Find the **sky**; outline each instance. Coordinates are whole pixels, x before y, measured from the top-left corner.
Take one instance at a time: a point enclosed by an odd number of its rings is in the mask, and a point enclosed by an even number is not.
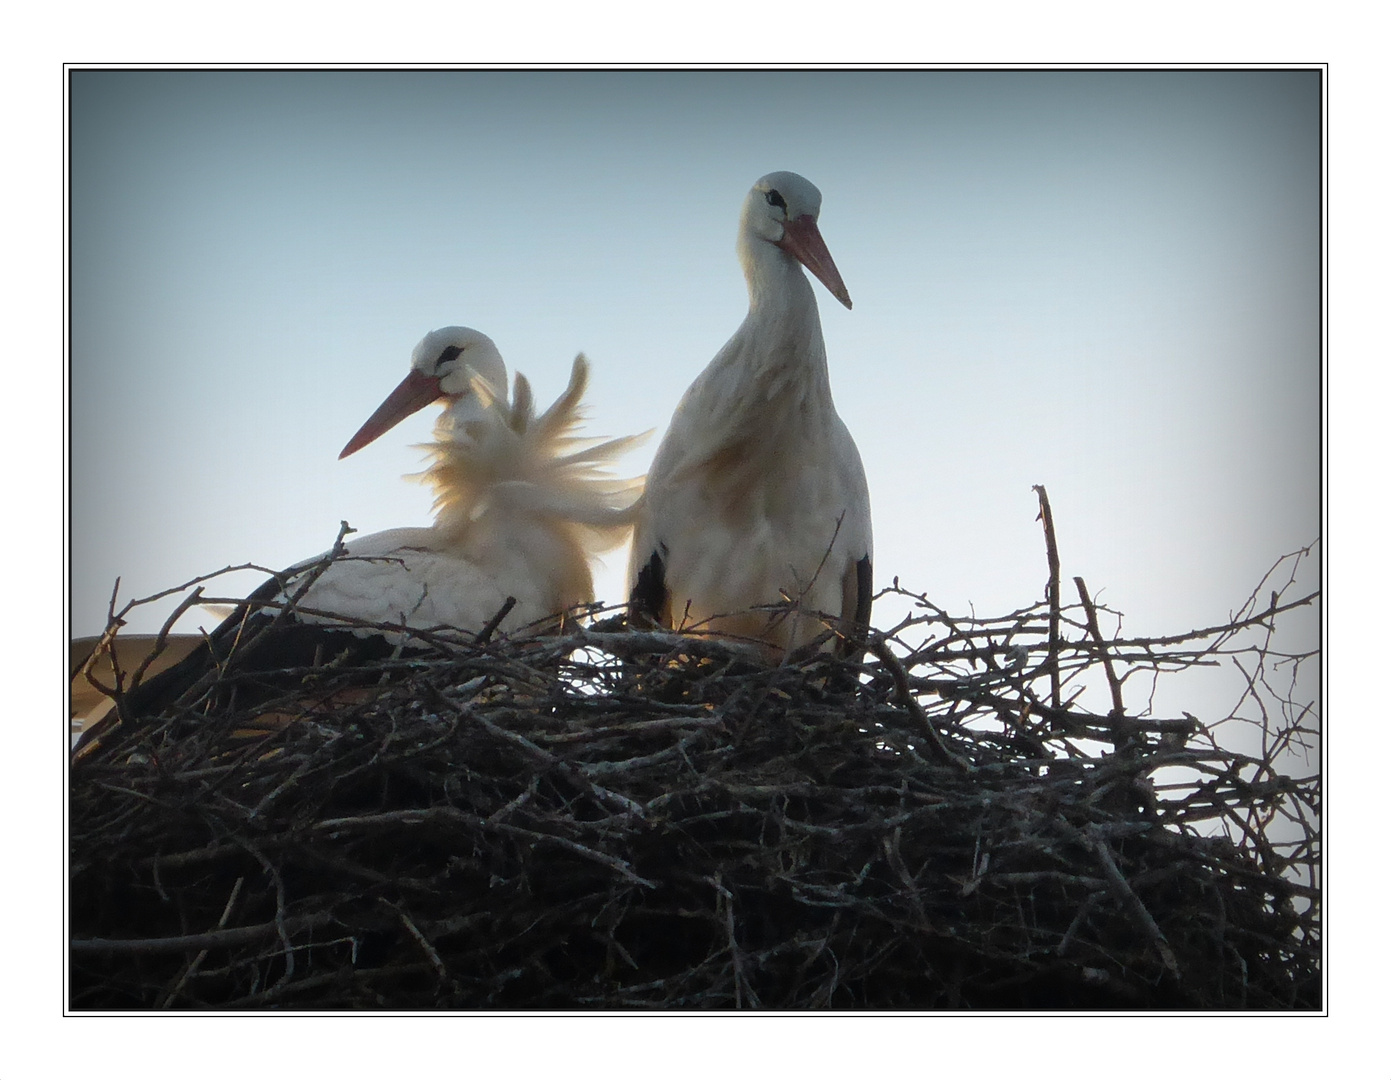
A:
[[[757,177],[782,168],[802,173],[822,190],[821,230],[855,302],[848,312],[816,284],[837,407],[859,446],[872,492],[876,585],[898,580],[951,612],[999,615],[1041,600],[1048,571],[1033,484],[1048,487],[1066,582],[1081,574],[1098,600],[1124,613],[1127,633],[1167,634],[1224,621],[1277,558],[1320,537],[1320,76],[1318,71],[303,72],[74,70],[70,84],[71,634],[99,634],[116,577],[124,602],[234,563],[281,567],[329,548],[342,519],[362,533],[429,521],[429,491],[401,476],[419,470],[434,411],[427,410],[344,462],[336,452],[406,371],[412,346],[431,328],[458,323],[484,330],[547,403],[562,390],[576,351],[591,359],[591,434],[655,433],[621,468],[643,473],[681,393],[740,323],[748,301],[733,247],[740,202]],[[595,574],[599,599],[623,600],[626,553],[616,551]],[[157,630],[174,600],[136,611],[130,630]],[[261,580],[252,572],[215,585],[212,594],[243,595]],[[906,605],[887,600],[874,622],[891,626]],[[179,629],[217,621],[195,609]]]

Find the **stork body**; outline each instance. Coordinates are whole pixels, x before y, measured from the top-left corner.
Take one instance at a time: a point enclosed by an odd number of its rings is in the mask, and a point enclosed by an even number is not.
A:
[[[872,541],[867,482],[855,442],[835,410],[816,298],[802,268],[808,267],[847,308],[850,299],[816,225],[821,195],[811,183],[793,173],[773,173],[758,181],[743,204],[737,248],[749,287],[750,309],[743,323],[683,396],[656,455],[640,509],[628,574],[633,609],[669,627],[703,629],[761,640],[777,653],[798,647],[825,631],[817,612],[837,618],[843,633],[867,625],[872,584]]]
[[[505,632],[534,628],[594,599],[589,557],[621,544],[630,529],[640,482],[612,479],[604,466],[636,441],[630,437],[600,443],[575,437],[588,370],[583,356],[575,359],[568,389],[543,415],[535,416],[529,382],[518,374],[511,404],[506,397],[506,368],[491,339],[469,328],[449,327],[432,332],[416,347],[410,373],[339,454],[352,454],[431,401],[448,400],[428,448],[432,461],[421,477],[435,489],[435,521],[428,527],[390,529],[349,541],[342,551],[314,557],[285,570],[254,592],[188,657],[126,696],[126,715],[150,715],[166,707],[264,630],[254,652],[235,664],[255,682],[258,672],[313,665],[346,653],[349,662],[381,658],[400,646],[420,645],[407,629],[452,635],[490,627],[509,600],[516,602],[496,626]],[[360,624],[390,624],[401,632]]]

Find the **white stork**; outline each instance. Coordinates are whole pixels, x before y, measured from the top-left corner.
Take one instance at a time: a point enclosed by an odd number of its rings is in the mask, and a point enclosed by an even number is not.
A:
[[[236,644],[267,624],[318,568],[320,572],[247,666],[251,671],[306,666],[344,652],[359,660],[389,655],[396,646],[411,643],[410,636],[348,625],[339,617],[420,630],[476,632],[488,626],[510,599],[516,602],[497,625],[504,632],[537,627],[594,598],[589,558],[619,545],[629,532],[642,480],[617,480],[605,466],[645,435],[598,442],[576,437],[589,367],[583,355],[575,358],[568,388],[543,415],[535,416],[529,382],[518,373],[510,405],[506,396],[506,368],[492,340],[474,329],[448,326],[427,335],[414,350],[409,374],[345,446],[339,458],[361,449],[413,413],[442,397],[447,403],[427,448],[433,460],[421,477],[435,489],[435,520],[429,527],[393,529],[351,540],[344,556],[323,567],[325,554],[295,565],[256,590],[209,637],[209,643],[127,696],[127,715],[150,715],[169,705],[226,656]]]
[[[549,619],[594,599],[590,558],[620,545],[628,536],[642,479],[616,480],[604,468],[646,435],[597,442],[577,436],[589,366],[582,354],[574,360],[568,388],[541,416],[535,415],[529,381],[518,373],[510,406],[506,397],[506,369],[492,341],[477,331],[457,326],[431,332],[414,350],[411,372],[342,450],[340,459],[355,452],[431,401],[444,397],[450,402],[437,423],[430,467],[420,476],[435,489],[435,521],[430,527],[389,530],[349,543],[349,556],[402,558],[402,563],[346,563],[320,577],[302,603],[380,621],[403,621],[410,627],[444,626],[476,631],[488,623],[510,596],[517,602],[499,626],[507,632]]]
[[[773,172],[756,182],[743,204],[736,248],[747,280],[751,306],[743,323],[686,392],[656,453],[639,513],[629,571],[630,603],[636,612],[669,627],[706,629],[765,642],[776,655],[810,641],[826,628],[815,612],[837,617],[843,633],[868,625],[872,588],[872,537],[867,483],[856,445],[834,407],[816,299],[802,267],[809,269],[847,309],[852,302],[816,224],[822,195],[808,180],[791,172]]]

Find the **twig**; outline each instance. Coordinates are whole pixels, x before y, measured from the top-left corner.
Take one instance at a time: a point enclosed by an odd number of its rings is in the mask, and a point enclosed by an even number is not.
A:
[[[348,831],[432,822],[446,822],[480,830],[502,832],[535,842],[552,843],[613,870],[633,884],[655,889],[656,884],[637,875],[626,862],[564,837],[481,818],[449,806],[434,806],[426,809],[394,811],[349,817],[338,817],[317,822],[312,828],[312,832],[324,832],[331,835]]]
[[[482,628],[475,637],[476,644],[486,644],[510,611],[514,608],[517,603],[516,597],[508,596],[498,611]]]
[[[1111,719],[1113,724],[1113,741],[1117,751],[1125,749],[1133,741],[1125,722],[1125,714],[1121,683],[1115,672],[1111,657],[1100,629],[1095,607],[1089,595],[1082,576],[1075,576],[1074,581],[1087,616],[1088,629],[1100,654],[1110,689],[1112,701]]]
[[[1058,662],[1060,619],[1060,563],[1051,508],[1044,485],[1034,485],[1033,490],[1037,493],[1039,502],[1039,518],[1043,523],[1049,572],[1047,595],[1049,606],[1049,627],[1047,665],[1050,678],[1050,699],[1054,711],[1060,707],[1060,678]]]
[[[203,948],[187,965],[174,985],[155,1007],[162,1009],[168,1009],[178,996],[188,981],[197,971],[206,957],[208,950]],[[234,884],[233,888],[216,925],[217,930],[224,929],[244,883],[244,877],[239,876]]]
[[[464,718],[481,726],[495,738],[520,748],[536,760],[557,771],[602,801],[618,807],[622,812],[644,817],[642,806],[627,798],[595,784],[579,770],[520,734],[497,725],[481,713],[470,713],[462,709],[431,685],[426,687],[432,699]]]
[[[1088,829],[1088,842],[1117,894],[1128,907],[1155,945],[1165,966],[1175,978],[1181,977],[1176,958],[1166,938],[1143,903],[1133,891],[1115,863],[1107,840]]]
[[[72,939],[69,947],[74,955],[107,954],[164,953],[223,948],[257,941],[284,933],[293,934],[334,922],[334,916],[328,912],[320,912],[284,920],[283,924],[277,921],[190,935],[139,939]]]
[[[436,950],[404,910],[398,905],[392,903],[383,897],[378,897],[381,903],[395,912],[403,926],[424,952],[439,978],[443,980],[449,976],[444,963]]]
[[[148,667],[160,656],[166,647],[168,635],[179,618],[197,602],[203,594],[202,586],[198,586],[179,604],[163,624],[149,652],[131,677],[129,690],[134,691],[140,684]],[[113,668],[116,662],[115,651],[115,637],[111,644],[111,655]]]
[[[276,906],[275,923],[282,946],[285,963],[285,969],[277,985],[288,984],[293,978],[295,967],[295,957],[286,914],[286,895],[284,881],[276,866],[260,851],[258,846],[236,836],[237,843],[260,863],[273,885],[276,896]]]
[[[210,669],[198,679],[180,696],[180,700],[194,702],[223,677],[227,668],[236,662],[244,662],[255,654],[292,613],[312,586],[345,551],[344,537],[355,531],[343,520],[330,552],[309,566],[271,574],[283,593],[291,580],[303,574],[303,579],[285,605],[243,601],[235,634],[224,658],[220,660],[213,649],[213,663]],[[276,608],[276,614],[243,640],[242,635],[251,616],[264,607]]]
[[[913,715],[928,735],[932,754],[940,761],[967,773],[971,771],[970,764],[949,751],[942,740],[933,722],[914,697],[906,670],[885,641],[879,634],[869,634],[866,645],[890,672],[899,702]]]

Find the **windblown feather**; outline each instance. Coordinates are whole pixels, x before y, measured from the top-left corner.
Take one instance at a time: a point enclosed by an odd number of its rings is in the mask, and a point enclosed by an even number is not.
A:
[[[439,420],[435,441],[423,447],[434,461],[417,477],[434,488],[435,529],[441,542],[460,557],[486,566],[500,542],[545,545],[550,571],[566,581],[571,606],[594,599],[589,560],[624,543],[632,527],[643,478],[619,479],[606,468],[651,433],[605,440],[577,435],[585,414],[581,404],[588,380],[588,361],[581,355],[575,358],[568,387],[544,413],[535,416],[531,387],[525,376],[516,374],[511,404],[476,383],[474,393],[484,408],[482,417],[459,421],[447,411]]]

